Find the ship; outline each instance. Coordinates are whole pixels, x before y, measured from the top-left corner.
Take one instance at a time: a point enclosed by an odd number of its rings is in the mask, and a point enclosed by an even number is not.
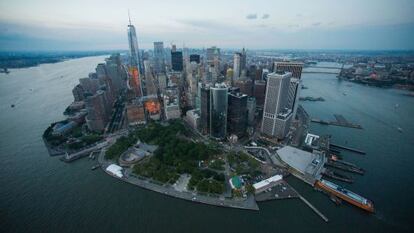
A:
[[[371,213],[375,212],[374,211],[374,207],[373,202],[369,200],[340,186],[328,181],[321,179],[320,181],[316,181],[315,186],[320,189],[338,197],[347,202],[362,209]]]

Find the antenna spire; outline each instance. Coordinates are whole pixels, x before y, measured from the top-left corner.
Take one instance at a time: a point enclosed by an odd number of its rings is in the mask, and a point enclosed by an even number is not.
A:
[[[132,25],[131,23],[130,12],[128,8],[128,14],[129,20],[129,24]]]

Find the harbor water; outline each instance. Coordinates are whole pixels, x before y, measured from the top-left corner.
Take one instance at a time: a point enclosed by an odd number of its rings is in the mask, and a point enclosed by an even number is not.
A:
[[[71,91],[80,78],[87,76],[105,56],[75,59],[53,64],[44,64],[37,67],[11,70],[11,74],[0,74],[0,232],[152,232],[372,232],[412,232],[414,228],[411,218],[414,205],[412,198],[414,194],[414,98],[403,95],[403,91],[371,87],[337,80],[334,74],[303,73],[303,83],[307,88],[300,91],[302,96],[324,97],[325,102],[301,102],[311,117],[327,120],[334,120],[333,114],[342,114],[348,121],[362,125],[362,130],[342,127],[312,124],[311,131],[316,134],[331,134],[334,143],[364,150],[366,155],[342,152],[343,159],[354,163],[366,170],[365,176],[353,175],[355,181],[352,185],[335,182],[374,201],[376,214],[370,214],[347,204],[337,206],[328,197],[293,177],[288,177],[288,182],[330,220],[327,224],[298,199],[272,201],[259,204],[260,211],[247,211],[209,206],[172,198],[121,182],[107,175],[99,169],[91,171],[96,162],[84,158],[68,165],[57,158],[49,156],[41,138],[43,132],[51,122],[63,119],[62,112],[73,99]]]

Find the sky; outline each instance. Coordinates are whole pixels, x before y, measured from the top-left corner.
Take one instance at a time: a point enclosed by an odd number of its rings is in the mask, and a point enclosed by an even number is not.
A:
[[[163,41],[166,47],[172,44],[194,48],[217,46],[221,48],[276,49],[340,49],[363,50],[414,50],[414,0],[406,0],[276,0],[126,0],[0,0],[0,51],[57,50],[115,50],[128,48],[127,32],[128,10],[138,33],[138,41],[141,48],[148,49],[153,48],[153,41]]]

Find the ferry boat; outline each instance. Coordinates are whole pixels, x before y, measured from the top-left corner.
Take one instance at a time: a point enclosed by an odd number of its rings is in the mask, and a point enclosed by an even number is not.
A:
[[[315,185],[316,187],[321,189],[346,201],[349,203],[354,205],[360,208],[372,213],[374,212],[374,208],[373,203],[369,200],[340,186],[328,181],[321,179],[320,181],[316,181]]]

